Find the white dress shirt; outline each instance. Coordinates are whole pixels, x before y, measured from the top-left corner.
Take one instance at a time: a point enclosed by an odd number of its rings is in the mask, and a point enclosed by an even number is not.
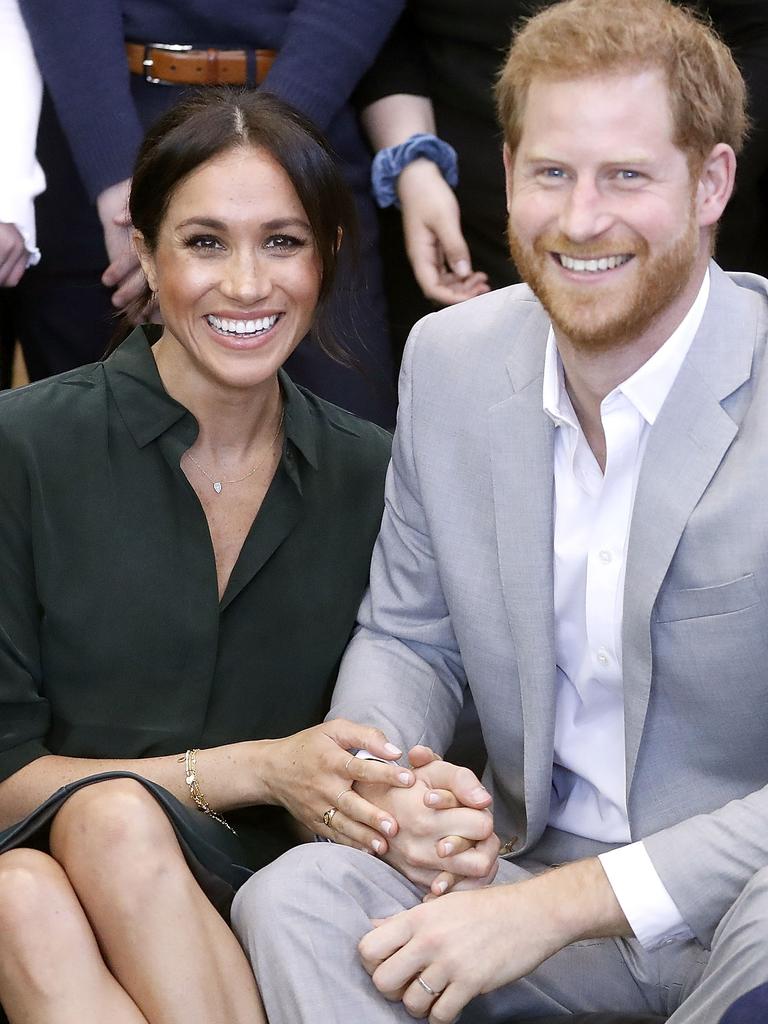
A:
[[[632,843],[626,803],[625,732],[621,641],[626,553],[635,493],[648,436],[700,325],[709,293],[708,271],[695,301],[681,324],[664,344],[640,369],[606,396],[601,403],[601,417],[606,443],[606,466],[603,474],[588,444],[564,385],[564,374],[552,329],[547,341],[542,405],[556,426],[554,445],[554,588],[557,683],[552,797],[548,824],[564,831],[608,842],[630,844],[599,857],[631,928],[644,947],[649,948],[693,936],[658,876],[642,842]]]
[[[22,236],[29,256],[28,265],[36,264],[40,257],[36,244],[34,198],[45,189],[44,175],[35,157],[37,129],[42,95],[42,83],[27,31],[19,10],[18,0],[0,0],[0,137],[3,142],[3,157],[0,161],[0,223],[14,224]]]

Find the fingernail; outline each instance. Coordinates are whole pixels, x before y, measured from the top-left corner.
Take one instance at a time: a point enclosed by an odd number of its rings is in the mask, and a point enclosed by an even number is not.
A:
[[[402,751],[389,742],[384,745],[384,750],[390,757],[394,758],[398,758],[402,755]]]
[[[470,799],[474,801],[480,801],[486,799],[489,795],[486,789],[482,787],[478,787],[472,791],[470,795]]]
[[[447,881],[444,880],[437,883],[436,887],[442,895],[446,890],[448,885]]]
[[[382,847],[382,843],[378,839],[374,839],[371,844],[373,849],[376,854],[380,854]]]
[[[462,259],[462,260],[457,261],[454,267],[454,272],[461,277],[467,277],[471,271],[470,263],[466,260]]]
[[[380,827],[383,832],[388,835],[392,832],[393,824],[390,820],[382,820]]]
[[[427,804],[431,805],[435,805],[439,802],[439,798],[438,794],[434,792],[431,792],[427,795],[426,800]]]
[[[442,856],[449,856],[453,851],[454,847],[452,843],[448,842],[444,842],[442,848]]]
[[[412,777],[410,773],[406,772],[402,772],[397,776],[400,782],[405,785],[409,785],[412,781]]]

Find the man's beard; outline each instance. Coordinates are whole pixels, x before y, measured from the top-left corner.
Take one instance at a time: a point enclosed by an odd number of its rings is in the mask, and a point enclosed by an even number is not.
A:
[[[683,233],[673,243],[653,257],[648,256],[648,243],[636,234],[631,241],[594,243],[580,247],[562,236],[537,238],[532,247],[523,243],[509,224],[508,237],[512,257],[523,280],[527,282],[548,313],[554,326],[568,338],[575,348],[594,353],[620,348],[638,338],[679,295],[690,279],[698,257],[699,231],[692,211]],[[559,269],[553,264],[552,251],[580,259],[598,258],[609,253],[631,253],[640,266],[635,280],[622,287],[618,282],[586,286],[580,291],[578,284],[555,279]]]

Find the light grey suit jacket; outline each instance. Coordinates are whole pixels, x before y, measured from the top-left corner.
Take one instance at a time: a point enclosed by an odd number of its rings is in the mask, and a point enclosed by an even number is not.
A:
[[[406,352],[401,379],[401,402],[381,533],[374,552],[370,592],[361,606],[359,629],[344,659],[331,713],[380,725],[403,749],[422,741],[441,751],[448,745],[468,681],[476,703],[488,751],[497,832],[524,838],[515,853],[534,853],[546,828],[550,802],[556,676],[553,627],[553,425],[542,409],[542,376],[548,317],[526,286],[514,286],[433,314],[415,326]],[[709,302],[700,329],[649,437],[636,495],[627,556],[622,647],[625,713],[627,799],[632,839],[643,839],[660,877],[698,939],[707,946],[719,920],[754,872],[768,863],[768,373],[762,368],[768,330],[768,281],[749,275],[727,276],[713,264]],[[572,856],[584,852],[574,841]]]

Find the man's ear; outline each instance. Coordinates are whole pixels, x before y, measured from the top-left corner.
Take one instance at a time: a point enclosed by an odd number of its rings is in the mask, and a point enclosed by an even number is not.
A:
[[[514,157],[506,141],[503,146],[503,158],[505,174],[506,204],[507,214],[510,210],[512,191],[512,183],[514,167]]]
[[[140,231],[135,230],[133,234],[133,241],[136,252],[148,284],[153,293],[157,291],[156,282],[156,275],[154,259],[152,253],[147,245],[143,235]]]
[[[736,170],[736,158],[733,149],[725,143],[718,143],[705,159],[699,172],[696,190],[696,206],[699,226],[706,227],[715,224],[721,216],[729,200],[733,190]]]

